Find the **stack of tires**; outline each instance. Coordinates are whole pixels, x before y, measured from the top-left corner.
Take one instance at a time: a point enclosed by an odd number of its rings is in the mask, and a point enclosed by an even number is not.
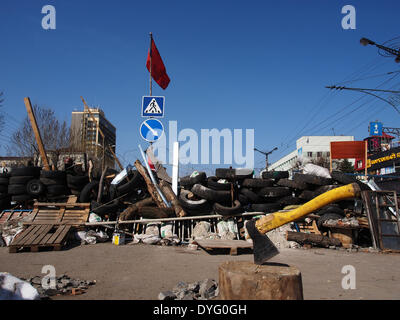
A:
[[[66,173],[65,171],[48,171],[42,170],[40,174],[40,182],[45,186],[46,198],[50,200],[69,194],[67,186]]]
[[[9,179],[10,175],[7,173],[0,173],[0,212],[3,210],[8,209],[10,206],[11,197],[10,196],[8,193],[8,189]]]
[[[12,168],[11,172],[11,176],[9,179],[8,189],[8,193],[11,197],[11,200],[18,203],[22,203],[36,198],[42,193],[43,189],[39,190],[39,193],[35,193],[35,187],[31,187],[38,178],[40,174],[40,168],[36,167],[21,167],[19,168]]]
[[[89,177],[85,175],[77,175],[67,174],[66,176],[67,186],[69,189],[71,194],[79,196],[82,190],[89,182]]]
[[[253,174],[252,170],[236,171],[239,169],[216,169],[216,175],[207,178],[205,172],[199,172],[188,177],[181,178],[181,186],[186,189],[181,191],[179,198],[180,203],[187,213],[192,216],[205,215],[214,213],[226,216],[230,216],[235,214],[242,213],[244,209],[241,203],[236,197],[237,182]],[[233,191],[233,200],[232,198]]]
[[[94,180],[86,185],[82,190],[79,199],[80,202],[87,202],[91,203],[91,211],[102,217],[108,216],[109,219],[114,220],[116,219],[117,215],[121,208],[121,200],[124,200],[134,202],[138,201],[148,196],[143,178],[137,170],[133,170],[129,172],[128,177],[116,185],[111,185],[108,194],[104,188],[101,195],[101,203],[97,202],[99,187],[99,181]]]

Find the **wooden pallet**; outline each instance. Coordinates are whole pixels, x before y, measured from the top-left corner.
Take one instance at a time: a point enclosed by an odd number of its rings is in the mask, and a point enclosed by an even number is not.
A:
[[[87,222],[90,211],[90,203],[41,203],[35,202],[32,214],[32,220],[23,224],[26,225],[53,225],[58,224],[79,226],[84,224]]]
[[[210,252],[215,251],[219,249],[229,249],[230,255],[237,255],[238,253],[238,249],[246,249],[248,250],[253,248],[253,244],[247,241],[241,240],[221,240],[217,239],[219,240],[195,240],[194,243],[196,243],[203,249]]]
[[[48,225],[32,225],[16,236],[12,242],[9,247],[9,253],[16,253],[19,249],[24,248],[29,248],[31,252],[38,252],[40,247],[47,247],[51,248],[56,251],[60,250],[65,244],[71,230],[72,226],[70,225],[55,225],[52,224]]]
[[[0,213],[0,225],[1,225],[9,221],[19,218],[29,216],[31,213],[32,215],[32,210],[5,210],[1,212]]]

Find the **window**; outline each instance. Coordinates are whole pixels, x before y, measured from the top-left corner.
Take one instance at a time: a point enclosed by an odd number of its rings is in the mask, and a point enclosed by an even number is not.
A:
[[[322,157],[322,152],[317,152],[317,156],[318,158]]]
[[[313,155],[313,153],[311,152],[307,152],[307,157],[312,157]]]

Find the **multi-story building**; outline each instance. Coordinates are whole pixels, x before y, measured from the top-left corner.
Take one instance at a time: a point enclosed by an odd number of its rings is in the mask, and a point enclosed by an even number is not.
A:
[[[330,159],[330,142],[345,141],[354,141],[354,136],[303,136],[296,141],[296,149],[280,159],[269,166],[268,170],[283,171],[292,171],[296,166],[297,161],[301,159],[306,160]],[[351,161],[354,163],[354,160]]]
[[[101,161],[102,165],[111,168],[115,168],[115,161],[110,149],[111,148],[115,154],[116,140],[116,129],[106,117],[103,111],[98,108],[92,108],[82,111],[73,111],[71,121],[71,136],[75,148],[80,149],[88,154],[88,158],[93,157],[96,159]],[[104,140],[102,136],[101,131],[104,135]]]

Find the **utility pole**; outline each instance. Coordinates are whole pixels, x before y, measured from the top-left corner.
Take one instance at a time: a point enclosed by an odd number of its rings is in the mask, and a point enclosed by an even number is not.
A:
[[[275,148],[268,152],[264,152],[259,150],[255,148],[254,147],[254,151],[256,151],[264,155],[265,155],[266,159],[266,171],[268,171],[268,156],[273,152],[278,149],[276,146]]]
[[[400,50],[397,50],[393,48],[388,47],[378,44],[373,41],[366,38],[361,38],[360,40],[360,44],[364,46],[371,45],[373,45],[386,52],[392,55],[396,56],[395,61],[396,63],[400,63]]]

